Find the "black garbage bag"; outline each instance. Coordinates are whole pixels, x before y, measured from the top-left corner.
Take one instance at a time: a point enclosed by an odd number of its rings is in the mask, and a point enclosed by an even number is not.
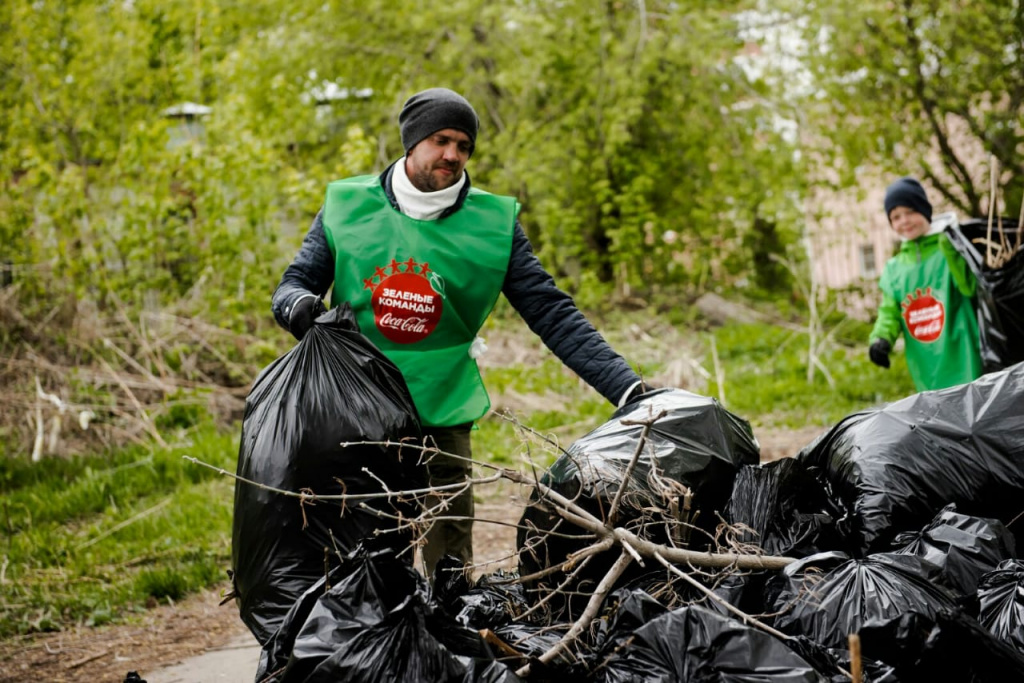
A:
[[[836,523],[845,540],[845,551],[858,556],[888,549],[897,533],[921,529],[948,503],[954,503],[961,514],[996,519],[1008,525],[1024,508],[1024,421],[1024,363],[1009,369],[983,376],[973,382],[946,389],[919,393],[886,406],[850,415],[795,456],[807,465],[815,468],[834,493],[834,501],[846,511]]]
[[[682,502],[678,491],[664,492],[676,481],[692,490],[696,526],[707,534],[692,531],[689,548],[706,549],[718,515],[726,506],[736,472],[745,464],[753,464],[759,461],[759,448],[748,423],[723,408],[716,400],[677,389],[665,389],[649,393],[617,410],[607,422],[572,444],[544,475],[542,482],[604,520],[642,436],[643,428],[635,422],[648,421],[663,412],[648,435],[645,451],[630,475],[617,524],[627,525],[641,517],[641,510],[655,518],[640,531],[644,537],[656,543],[677,542],[669,536],[669,529],[681,530],[671,512],[672,505]],[[590,544],[578,528],[567,523],[534,492],[521,520],[517,538],[520,575],[525,576],[564,563],[568,555]],[[591,592],[619,555],[615,551],[595,555],[568,586],[570,598],[559,596],[549,603],[553,615],[573,621],[582,612]],[[567,578],[561,570],[540,579],[524,581],[528,597],[534,602]],[[620,586],[644,569],[632,566],[623,577]],[[556,528],[560,535],[548,534]]]
[[[513,573],[502,570],[481,576],[472,586],[464,570],[464,563],[456,557],[448,555],[439,560],[436,568],[432,599],[460,624],[476,629],[494,629],[513,620],[526,611],[528,607],[523,587],[515,581],[518,577]]]
[[[831,683],[849,683],[851,679],[850,673],[852,666],[850,650],[824,647],[804,636],[794,636],[786,640],[786,645],[809,663]],[[900,683],[893,666],[870,659],[861,655],[860,664],[864,683]]]
[[[311,491],[318,495],[381,493],[382,482],[392,491],[422,488],[427,478],[416,451],[373,445],[341,446],[342,442],[381,442],[419,435],[418,416],[400,372],[359,332],[347,305],[322,314],[299,344],[264,370],[256,380],[246,400],[237,472],[242,479],[235,487],[232,547],[233,582],[242,619],[262,645],[271,637],[294,602],[364,537],[396,527],[396,522],[372,513],[376,509],[388,515],[416,513],[412,503],[395,500],[365,501],[370,511],[355,504],[302,501],[247,482],[292,492]],[[390,533],[381,535],[377,541],[402,546],[410,540],[402,534]]]
[[[459,627],[423,601],[423,592],[408,596],[396,609],[387,613],[380,622],[358,632],[347,642],[337,644],[333,653],[318,664],[309,676],[303,679],[302,683],[335,683],[339,681],[373,683],[396,681],[428,681],[488,683],[511,682],[520,680],[508,666],[495,660],[484,642],[476,632]]]
[[[736,539],[742,542],[759,546],[768,555],[803,557],[825,551],[841,549],[842,542],[835,527],[835,518],[843,514],[843,510],[833,502],[833,496],[826,482],[821,480],[805,463],[793,458],[786,458],[755,466],[744,466],[738,472],[725,515],[726,520],[732,524],[741,524],[751,530]]]
[[[362,544],[342,559],[342,563],[312,586],[295,602],[278,629],[263,647],[257,681],[277,672],[279,682],[303,681],[318,664],[336,651],[338,644],[346,642],[367,628],[377,624],[412,595],[427,590],[425,580],[409,563],[398,557],[392,548],[369,549]]]
[[[929,577],[938,569],[914,556],[879,553],[864,559],[852,559],[841,553],[831,552],[805,558],[790,565],[768,582],[766,602],[770,611],[775,614],[773,625],[779,630],[790,635],[802,635],[828,648],[846,648],[849,634],[858,632],[862,624],[873,618],[889,618],[911,609],[931,616],[942,610],[956,607],[954,597],[945,589],[930,582]]]
[[[609,594],[602,618],[595,621],[593,649],[595,656],[590,665],[593,670],[608,657],[627,645],[630,638],[635,631],[652,620],[667,613],[668,609],[643,589],[619,588]]]
[[[958,683],[1001,683],[1024,680],[1024,652],[996,638],[971,617],[959,610],[943,609],[932,615],[911,611],[885,619],[867,620],[859,632],[862,650],[865,656],[892,665],[901,683],[932,683],[936,681],[954,681]]]
[[[818,673],[812,665],[772,635],[699,607],[684,607],[655,618],[634,631],[629,646],[618,650],[595,674],[595,680],[607,683],[688,683],[692,681],[717,681],[767,683],[774,681],[820,683],[830,680]]]
[[[945,231],[955,249],[963,256],[978,282],[977,299],[980,345],[984,373],[1006,368],[1024,360],[1024,249],[1013,250],[1021,238],[1020,229],[1015,221],[1004,219],[999,223],[993,222],[991,240],[998,244],[999,224],[1009,244],[1006,252],[1014,255],[999,267],[989,268],[985,261],[986,243],[976,241],[990,238],[987,218],[966,220],[958,226],[951,226]]]
[[[954,504],[945,507],[921,532],[905,532],[894,539],[895,553],[916,556],[936,566],[939,570],[934,578],[953,593],[959,599],[965,599],[963,606],[974,613],[979,581],[982,575],[992,571],[1004,560],[1015,557],[1015,538],[999,520],[961,515],[955,511]]]
[[[264,647],[256,677],[259,683],[312,683],[323,680],[418,680],[493,681],[516,680],[505,667],[491,667],[495,659],[477,632],[457,624],[430,599],[426,580],[390,548],[369,551],[360,546],[326,577],[309,589],[290,611],[280,629]]]
[[[571,623],[555,622],[549,625],[513,622],[509,622],[493,630],[494,634],[506,645],[520,653],[525,660],[536,659],[555,646],[570,629]],[[564,653],[557,660],[564,664],[572,663],[572,657]]]
[[[983,576],[980,581],[978,591],[980,606],[978,621],[995,636],[1024,652],[1024,563],[1016,559],[1008,559],[1000,563],[995,570]]]

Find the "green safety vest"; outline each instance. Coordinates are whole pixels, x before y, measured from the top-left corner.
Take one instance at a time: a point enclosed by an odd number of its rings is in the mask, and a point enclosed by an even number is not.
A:
[[[966,270],[961,256],[940,241],[949,239],[944,234],[930,234],[903,243],[899,252],[886,263],[879,283],[883,293],[883,299],[870,339],[884,338],[893,344],[901,332],[904,338],[907,366],[918,391],[940,389],[972,381],[981,375],[980,342],[975,310],[970,297],[961,292],[961,285],[973,292],[973,281],[959,285],[957,281],[971,276]],[[960,271],[955,274],[950,265]]]
[[[336,265],[331,305],[350,302],[362,333],[401,370],[424,426],[449,426],[471,422],[485,415],[491,404],[475,361],[468,352],[498,298],[507,271],[518,204],[516,200],[471,188],[462,206],[449,216],[435,220],[415,220],[394,209],[388,200],[377,176],[362,176],[329,183],[323,213],[323,227]]]

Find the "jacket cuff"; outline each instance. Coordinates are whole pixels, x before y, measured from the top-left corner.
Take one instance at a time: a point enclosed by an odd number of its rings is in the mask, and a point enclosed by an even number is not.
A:
[[[617,407],[621,407],[627,403],[633,392],[638,386],[642,384],[642,380],[637,380],[627,388],[621,396],[617,404]]]

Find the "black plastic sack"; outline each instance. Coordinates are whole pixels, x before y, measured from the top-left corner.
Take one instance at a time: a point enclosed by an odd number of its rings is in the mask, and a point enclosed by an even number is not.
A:
[[[863,655],[892,665],[901,683],[933,683],[937,681],[972,683],[1006,683],[1010,681],[1024,681],[1024,653],[995,637],[968,615],[959,610],[943,610],[931,616],[912,611],[891,618],[867,621],[859,632]]]
[[[380,622],[359,632],[349,641],[335,645],[335,651],[320,663],[301,683],[334,683],[341,681],[356,683],[382,683],[386,681],[433,681],[477,683],[510,683],[521,680],[505,664],[495,660],[478,634],[437,620],[440,614],[422,601],[422,594],[414,594],[406,598],[397,608],[386,614]]]
[[[1004,560],[1015,557],[1015,539],[1002,523],[997,520],[962,515],[956,512],[953,504],[943,510],[921,532],[907,532],[896,537],[893,544],[900,547],[893,552],[900,554],[914,555],[936,566],[938,570],[935,578],[959,598],[968,598],[967,604],[973,604],[981,576],[992,571]]]
[[[516,681],[504,665],[496,666],[492,654],[477,632],[454,623],[429,597],[426,580],[391,549],[368,551],[360,546],[297,601],[272,639],[264,646],[255,680],[268,683],[313,683],[317,681],[352,680],[380,681],[391,680]]]
[[[863,623],[873,618],[890,618],[906,611],[915,610],[929,616],[956,607],[954,597],[945,589],[930,582],[929,577],[936,571],[935,567],[914,556],[879,553],[864,559],[852,559],[841,553],[822,553],[789,565],[768,583],[768,609],[776,614],[773,625],[779,630],[790,635],[802,635],[828,648],[847,648],[849,634],[858,632]]]
[[[607,683],[626,683],[716,681],[769,683],[773,681],[820,683],[829,680],[816,671],[812,665],[771,635],[699,607],[684,607],[653,619],[634,631],[631,642],[608,659],[603,667],[596,671],[595,680]]]
[[[357,329],[347,305],[323,314],[297,346],[266,368],[257,378],[247,398],[236,474],[250,482],[291,492],[310,491],[319,495],[381,493],[383,483],[393,492],[423,487],[426,479],[417,451],[372,445],[342,446],[342,442],[385,441],[420,435],[417,413],[400,372]],[[233,578],[241,617],[260,643],[267,642],[295,601],[362,539],[378,530],[394,529],[395,523],[353,503],[305,502],[239,480],[235,488],[232,547]],[[377,500],[365,504],[388,515],[416,513],[411,503]],[[391,532],[378,538],[378,542],[404,545],[409,539]]]
[[[997,637],[1024,652],[1024,562],[1013,558],[1000,563],[995,570],[983,576],[979,584],[978,597],[980,602],[979,623]]]
[[[954,503],[961,514],[995,519],[1009,524],[1024,508],[1024,364],[985,376],[970,383],[941,390],[918,393],[884,407],[850,415],[795,456],[818,471],[845,513],[836,523],[845,540],[847,552],[860,556],[888,549],[893,538],[900,532],[920,530],[948,503]]]
[[[741,524],[751,530],[739,536],[738,541],[759,546],[768,555],[800,557],[841,548],[841,541],[835,528],[835,517],[842,514],[842,509],[833,503],[831,492],[806,464],[793,458],[785,458],[757,466],[745,466],[738,472],[725,516],[726,520],[733,524]]]
[[[378,623],[410,596],[427,590],[424,578],[407,562],[398,558],[391,548],[372,550],[359,546],[336,567],[305,591],[284,617],[280,626],[263,647],[257,681],[278,671],[277,681],[303,681],[316,666],[334,652],[338,644],[346,642],[365,629]]]
[[[527,610],[528,606],[522,585],[514,582],[518,575],[501,570],[481,576],[472,586],[467,578],[463,562],[454,556],[447,555],[438,562],[435,573],[432,598],[451,616],[461,624],[476,629],[494,629],[513,620]]]
[[[988,219],[970,219],[957,226],[948,227],[946,233],[957,251],[963,256],[978,282],[977,296],[979,329],[983,371],[990,372],[1008,367],[1024,360],[1024,249],[1018,251],[1000,267],[991,269],[985,265],[986,244],[975,241],[989,239]],[[1003,219],[1001,223],[1003,232],[1010,245],[1006,253],[1011,253],[1021,236],[1016,221]],[[998,244],[998,224],[993,223],[991,239]]]
[[[607,597],[602,611],[590,629],[594,642],[585,657],[588,670],[598,670],[609,657],[628,646],[634,632],[654,619],[668,613],[669,609],[662,604],[643,589],[622,587],[612,591]]]
[[[648,435],[645,450],[629,479],[618,523],[623,525],[638,517],[641,508],[662,518],[641,533],[654,542],[669,542],[665,529],[673,526],[669,502],[651,482],[652,470],[658,478],[683,483],[693,491],[697,526],[709,531],[718,524],[716,513],[725,509],[737,471],[744,465],[759,462],[759,448],[748,423],[723,408],[716,400],[677,389],[665,389],[650,393],[618,409],[606,423],[574,442],[542,477],[542,482],[604,520],[640,440],[643,427],[627,423],[648,420],[665,411]],[[585,546],[588,540],[547,535],[555,527],[561,534],[579,534],[581,530],[561,521],[560,515],[540,501],[536,490],[521,520],[517,539],[520,575],[525,576],[564,562],[568,554]],[[615,560],[617,551],[594,556],[571,589],[584,593],[565,600],[559,598],[550,602],[554,613],[570,620],[578,617],[593,588]],[[527,595],[534,601],[543,596],[545,588],[557,586],[566,576],[560,570],[538,581],[526,581]],[[706,548],[709,536],[693,531],[692,538],[697,547]],[[635,566],[627,571],[619,585],[626,583],[644,569]]]

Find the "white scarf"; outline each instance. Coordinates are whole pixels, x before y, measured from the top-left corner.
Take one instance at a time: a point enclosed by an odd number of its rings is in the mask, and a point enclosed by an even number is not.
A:
[[[392,175],[392,188],[401,212],[409,217],[419,220],[434,220],[455,203],[466,180],[465,171],[457,183],[447,188],[433,192],[423,192],[416,188],[407,176],[405,168],[405,156],[395,163]]]

